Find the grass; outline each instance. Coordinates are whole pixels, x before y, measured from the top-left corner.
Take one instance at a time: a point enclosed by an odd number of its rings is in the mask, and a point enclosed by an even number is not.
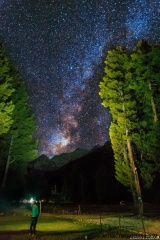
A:
[[[100,227],[94,224],[87,224],[84,222],[79,221],[74,219],[58,217],[44,217],[38,219],[37,228],[37,238],[43,240],[62,239],[66,239],[70,240],[75,239],[80,239],[81,236],[93,231],[97,231]],[[30,219],[29,217],[19,216],[5,216],[1,217],[0,218],[0,239],[9,240],[26,240],[30,239],[28,236],[30,224]]]
[[[133,217],[125,218],[121,220],[122,225],[126,227],[119,228],[118,222],[118,218],[113,216],[105,216],[102,219],[103,224],[101,226],[99,216],[95,215],[85,215],[81,216],[71,215],[44,215],[38,219],[37,228],[37,239],[44,240],[73,240],[92,239],[96,240],[113,239],[121,238],[119,239],[129,239],[129,237],[119,237],[122,233],[130,236],[136,234],[135,230],[137,225],[139,230],[142,229],[141,223],[140,219]],[[12,215],[8,216],[0,216],[0,239],[5,240],[29,240],[33,239],[28,236],[30,224],[30,216],[18,215],[14,216]],[[146,219],[146,226],[151,227],[151,221]],[[159,228],[159,221],[155,221],[153,226],[157,226],[157,229]],[[155,230],[156,228],[154,228],[152,233],[156,233]]]
[[[68,231],[76,231],[89,230],[94,227],[93,226],[87,225],[77,220],[70,219],[64,218],[50,217],[40,218],[38,220],[37,227],[37,231],[49,232],[54,231],[59,232]],[[8,216],[6,217],[0,217],[0,230],[1,232],[6,231],[20,231],[29,229],[30,223],[30,219],[29,217],[13,216]]]

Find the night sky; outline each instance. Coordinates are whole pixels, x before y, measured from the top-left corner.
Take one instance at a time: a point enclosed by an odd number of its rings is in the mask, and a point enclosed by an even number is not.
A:
[[[109,113],[101,105],[101,101],[98,94],[99,90],[98,85],[103,73],[103,62],[106,55],[106,51],[116,45],[122,45],[128,48],[132,48],[137,41],[143,38],[152,42],[160,42],[160,0],[90,0],[0,0],[0,5],[1,37],[5,42],[12,59],[19,68],[22,76],[26,83],[29,95],[29,101],[32,105],[36,118],[38,129],[35,135],[39,142],[39,155],[44,154],[50,157],[65,152],[69,152],[79,148],[90,148],[98,144],[102,145],[109,139],[108,135],[108,131],[110,119]]]

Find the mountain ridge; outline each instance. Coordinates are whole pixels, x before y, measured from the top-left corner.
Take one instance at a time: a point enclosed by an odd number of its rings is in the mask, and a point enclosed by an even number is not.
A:
[[[46,171],[54,171],[60,168],[66,164],[77,159],[82,157],[89,153],[93,149],[86,149],[78,148],[73,151],[74,152],[69,152],[63,153],[59,155],[57,155],[49,159],[46,155],[43,155],[43,154],[31,162],[29,164],[29,168],[33,168],[37,170]]]

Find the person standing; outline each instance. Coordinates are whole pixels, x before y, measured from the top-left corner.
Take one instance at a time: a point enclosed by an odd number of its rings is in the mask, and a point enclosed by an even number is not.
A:
[[[32,206],[31,220],[30,229],[30,234],[28,235],[36,236],[36,228],[39,212],[38,206],[36,202],[37,201],[33,201]]]

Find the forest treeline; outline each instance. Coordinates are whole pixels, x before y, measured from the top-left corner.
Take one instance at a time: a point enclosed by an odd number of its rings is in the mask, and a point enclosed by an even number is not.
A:
[[[43,167],[43,158],[46,159],[46,156],[40,157],[36,159],[36,161],[31,162],[28,167],[28,172],[27,179],[29,192],[32,196],[36,196],[39,198],[44,198],[53,202],[57,204],[62,203],[74,203],[78,204],[82,203],[105,204],[118,204],[122,201],[126,201],[132,204],[133,202],[131,193],[128,188],[124,186],[115,178],[115,174],[114,159],[112,147],[109,141],[102,146],[97,146],[90,150],[90,152],[85,155],[74,160],[57,169],[50,171],[47,167],[43,169],[40,167],[42,162]],[[148,189],[142,187],[142,192],[144,201],[155,204],[159,204],[160,196],[160,192],[159,185],[160,175],[157,174],[153,182],[152,186]],[[38,164],[40,166],[37,168]]]

